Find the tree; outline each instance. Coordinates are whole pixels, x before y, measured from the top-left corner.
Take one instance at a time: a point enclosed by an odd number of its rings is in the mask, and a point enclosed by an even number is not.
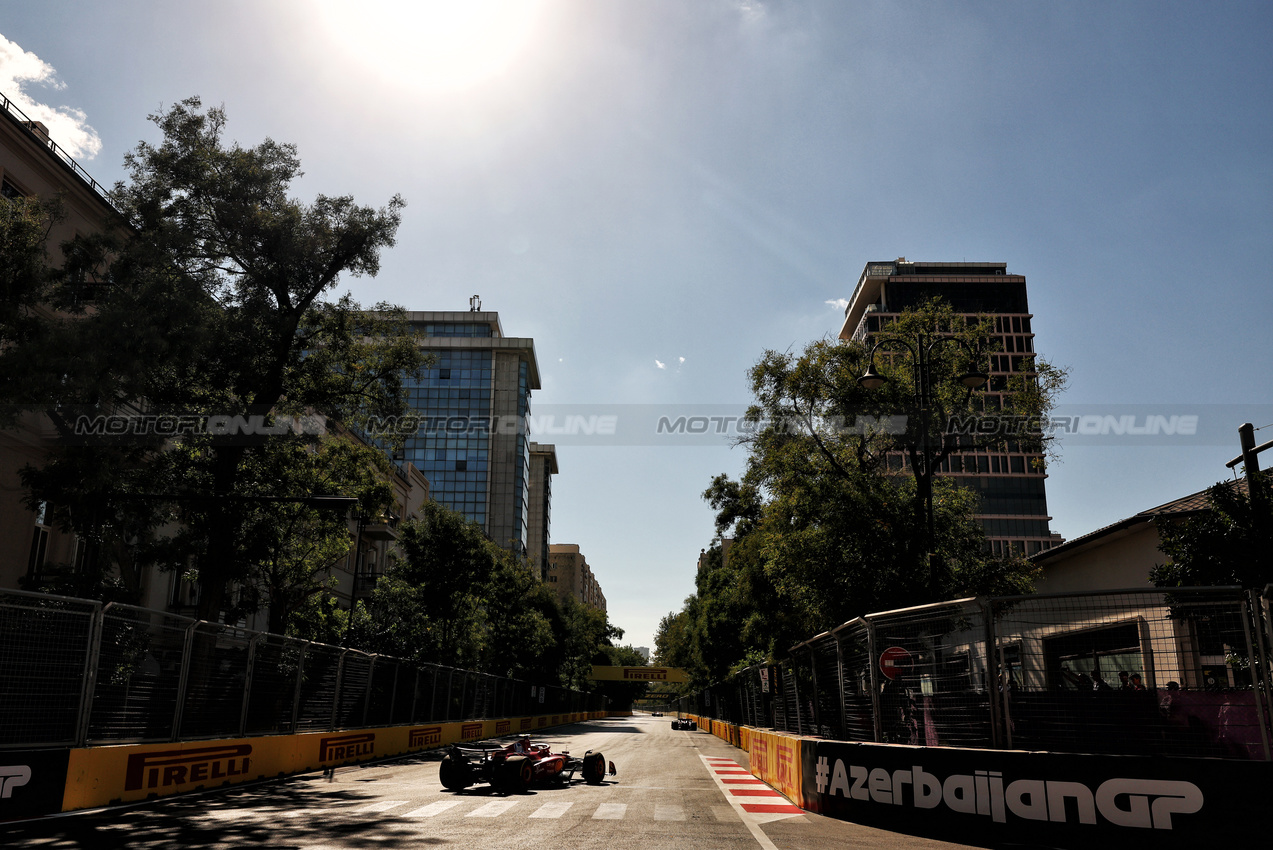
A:
[[[495,570],[495,560],[480,527],[458,513],[434,502],[427,502],[419,519],[403,523],[401,530],[402,559],[389,565],[374,589],[369,634],[353,634],[352,643],[380,653],[453,666],[479,667],[481,651],[481,626],[483,594]]]
[[[1160,537],[1159,548],[1169,559],[1151,570],[1150,578],[1156,586],[1170,588],[1237,585],[1247,589],[1262,589],[1273,581],[1273,483],[1267,473],[1257,473],[1250,479],[1255,485],[1253,494],[1231,482],[1218,483],[1207,490],[1208,508],[1185,519],[1162,516],[1155,520]]]
[[[18,408],[13,405],[23,400],[30,390],[23,380],[27,370],[22,367],[24,347],[41,332],[43,325],[37,307],[48,300],[54,277],[45,250],[51,227],[62,217],[62,207],[56,199],[12,198],[0,197],[0,404],[0,425],[12,423]]]
[[[933,388],[924,410],[915,407],[915,372],[897,357],[877,353],[876,366],[891,379],[882,390],[868,391],[857,380],[871,361],[869,348],[862,342],[815,341],[799,355],[767,351],[750,373],[755,403],[746,413],[752,433],[740,441],[750,452],[742,480],[717,475],[703,495],[717,512],[717,535],[733,539],[727,558],[711,549],[700,568],[696,593],[660,633],[671,653],[685,658],[710,681],[721,677],[743,660],[781,656],[793,644],[864,613],[968,594],[1027,593],[1033,569],[1021,557],[993,558],[984,551],[984,536],[975,519],[976,495],[930,473],[945,458],[973,448],[1002,448],[1047,453],[1049,436],[1039,425],[1064,382],[1064,373],[1041,361],[1025,360],[1018,373],[992,386],[993,394],[971,393],[955,379],[976,364],[967,352],[988,351],[993,344],[989,321],[970,322],[937,301],[905,314],[878,336],[878,352],[899,351],[920,334],[944,334],[956,339],[932,363]],[[930,541],[924,504],[931,491],[935,530]],[[928,554],[936,551],[941,569],[932,576]],[[903,457],[915,474],[902,471]]]
[[[126,158],[131,180],[116,185],[111,197],[128,227],[72,244],[63,285],[98,281],[96,301],[77,318],[55,324],[40,347],[27,347],[27,364],[43,369],[57,395],[44,401],[62,412],[75,405],[94,413],[160,414],[272,424],[315,411],[355,428],[372,417],[405,411],[404,381],[419,370],[423,360],[401,311],[384,304],[366,311],[350,297],[327,298],[343,275],[375,275],[382,250],[393,245],[404,203],[396,196],[380,209],[358,206],[352,198],[319,196],[309,205],[288,196],[291,184],[301,173],[295,147],[268,140],[253,148],[223,144],[225,112],[190,98],[151,118],[164,134],[161,144],[140,143]],[[62,492],[59,521],[68,526],[92,521],[108,552],[134,533],[119,518],[138,493],[167,494],[186,525],[181,553],[170,542],[167,566],[198,574],[200,619],[216,620],[236,604],[229,591],[261,585],[261,558],[247,550],[260,543],[247,533],[261,516],[244,497],[259,497],[266,482],[253,471],[297,454],[265,447],[270,440],[313,442],[313,434],[257,438],[201,432],[172,441],[144,434],[127,445],[100,445],[64,454],[31,479],[36,494]],[[75,497],[74,475],[84,468],[103,471]],[[106,472],[112,468],[126,471],[117,484]],[[159,522],[162,516],[138,517],[142,524]],[[69,513],[77,502],[95,509]],[[298,538],[284,546],[297,554]],[[320,562],[332,553],[313,552]]]

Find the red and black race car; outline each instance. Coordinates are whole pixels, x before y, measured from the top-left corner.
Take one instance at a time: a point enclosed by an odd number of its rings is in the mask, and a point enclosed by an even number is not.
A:
[[[495,790],[507,793],[519,793],[532,784],[555,782],[569,784],[577,773],[589,784],[600,784],[607,773],[607,764],[602,753],[589,751],[581,758],[572,757],[568,751],[553,753],[550,746],[533,744],[527,735],[505,746],[452,746],[440,764],[440,780],[444,787],[457,792],[480,782],[489,783]],[[608,766],[610,776],[618,772],[611,761]]]

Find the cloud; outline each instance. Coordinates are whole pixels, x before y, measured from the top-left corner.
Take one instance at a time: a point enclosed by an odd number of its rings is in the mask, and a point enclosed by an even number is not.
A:
[[[57,79],[55,69],[34,54],[26,51],[0,34],[0,92],[30,119],[41,122],[48,128],[51,139],[71,157],[91,159],[100,151],[102,144],[97,132],[87,123],[87,116],[83,111],[70,107],[54,107],[37,101],[23,89],[30,84],[43,85],[56,91],[65,89],[66,85]]]
[[[678,358],[680,364],[683,364],[685,361],[685,357],[682,356]]]
[[[825,304],[836,307],[841,312],[847,309],[849,303],[847,299],[842,298],[827,300]]]
[[[666,364],[658,359],[655,359],[655,364],[658,369],[666,369]]]

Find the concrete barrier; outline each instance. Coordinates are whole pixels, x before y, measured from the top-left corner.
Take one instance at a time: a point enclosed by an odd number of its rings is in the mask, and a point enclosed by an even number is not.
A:
[[[157,744],[133,744],[52,750],[0,751],[0,821],[20,820],[63,812],[102,807],[383,759],[465,742],[473,742],[611,716],[609,712],[599,711],[322,732]]]
[[[834,741],[798,737],[689,715],[701,728],[731,743],[747,742],[751,772],[808,811],[897,832],[959,842],[974,833],[980,841],[1037,843],[1045,846],[1086,850],[1092,847],[1192,848],[1218,838],[1248,840],[1256,847],[1268,842],[1267,799],[1273,784],[1273,763],[1216,759],[1123,756],[927,747]]]

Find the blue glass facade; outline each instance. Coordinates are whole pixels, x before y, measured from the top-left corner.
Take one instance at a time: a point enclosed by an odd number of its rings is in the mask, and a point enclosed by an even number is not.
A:
[[[405,442],[400,460],[413,464],[429,479],[431,498],[479,524],[491,540],[524,556],[529,538],[530,443],[524,427],[530,411],[530,393],[540,385],[532,340],[504,338],[496,313],[436,313],[410,313],[409,320],[422,348],[434,361],[421,379],[409,385],[409,406],[421,425]]]
[[[431,352],[437,361],[409,391],[412,411],[427,419],[432,427],[424,428],[406,440],[403,457],[422,471],[429,480],[432,498],[485,527],[486,521],[487,486],[490,458],[490,437],[485,429],[470,426],[490,420],[492,389],[492,352],[476,350],[440,350]]]

